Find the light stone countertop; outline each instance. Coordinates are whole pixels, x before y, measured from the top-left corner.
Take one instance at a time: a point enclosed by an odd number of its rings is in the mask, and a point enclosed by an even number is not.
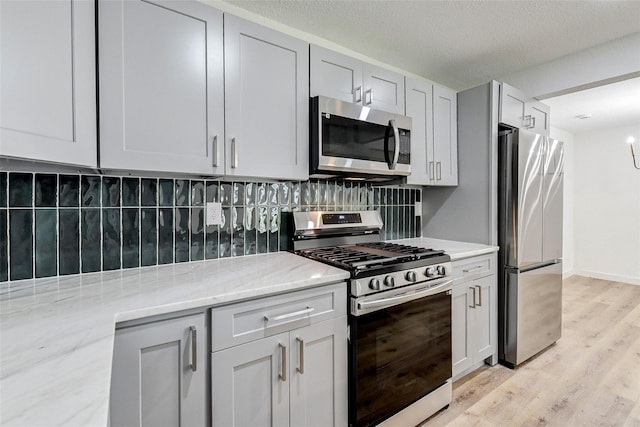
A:
[[[498,251],[500,247],[496,246],[472,243],[446,240],[424,237],[416,238],[397,240],[391,242],[397,243],[422,247],[435,249],[436,250],[443,250],[450,255],[452,261],[482,255],[490,254]]]
[[[0,286],[0,426],[107,426],[108,406],[115,323],[155,315],[195,308],[211,306],[343,281],[350,277],[347,272],[285,252],[280,253],[108,272],[6,283]]]
[[[285,252],[280,253],[89,274],[56,278],[28,280],[0,285],[0,426],[107,426],[112,354],[115,324],[119,322],[195,308],[206,307],[348,280],[347,272]],[[428,238],[415,238],[394,241],[398,243],[445,250],[455,260],[492,253],[499,249],[493,246]]]

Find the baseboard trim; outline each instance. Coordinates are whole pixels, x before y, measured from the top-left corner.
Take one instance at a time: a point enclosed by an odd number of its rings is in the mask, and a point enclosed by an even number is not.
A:
[[[585,270],[574,270],[572,274],[583,276],[604,280],[612,281],[630,284],[635,285],[640,285],[640,277],[625,276]]]

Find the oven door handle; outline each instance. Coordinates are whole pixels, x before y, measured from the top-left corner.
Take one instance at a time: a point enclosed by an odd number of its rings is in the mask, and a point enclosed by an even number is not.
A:
[[[432,295],[438,294],[451,288],[453,280],[448,280],[440,284],[413,292],[403,293],[396,296],[369,301],[356,302],[355,313],[352,313],[356,316],[380,309],[391,307],[397,305],[417,299]]]

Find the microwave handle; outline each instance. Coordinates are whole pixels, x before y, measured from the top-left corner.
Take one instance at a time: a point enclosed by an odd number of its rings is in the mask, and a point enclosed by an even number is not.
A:
[[[395,170],[399,157],[400,140],[399,139],[399,130],[396,124],[395,120],[391,119],[389,122],[389,127],[393,128],[394,140],[394,154],[393,159],[391,163],[389,163],[389,170]]]

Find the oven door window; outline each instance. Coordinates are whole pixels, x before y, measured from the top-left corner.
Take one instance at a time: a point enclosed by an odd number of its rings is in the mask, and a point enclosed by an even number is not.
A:
[[[322,156],[335,157],[349,159],[357,159],[385,163],[389,160],[385,154],[386,150],[393,150],[394,142],[393,131],[389,136],[388,126],[357,120],[336,115],[328,115],[322,114]],[[408,131],[401,130],[399,164],[410,164],[410,147]],[[389,148],[385,147],[385,137],[389,138],[387,144]]]
[[[358,426],[369,426],[377,423],[410,405],[446,382],[452,376],[451,353],[451,296],[446,293],[441,293],[363,315],[351,318],[352,326],[351,369],[350,385],[351,389],[350,401],[351,424]]]

